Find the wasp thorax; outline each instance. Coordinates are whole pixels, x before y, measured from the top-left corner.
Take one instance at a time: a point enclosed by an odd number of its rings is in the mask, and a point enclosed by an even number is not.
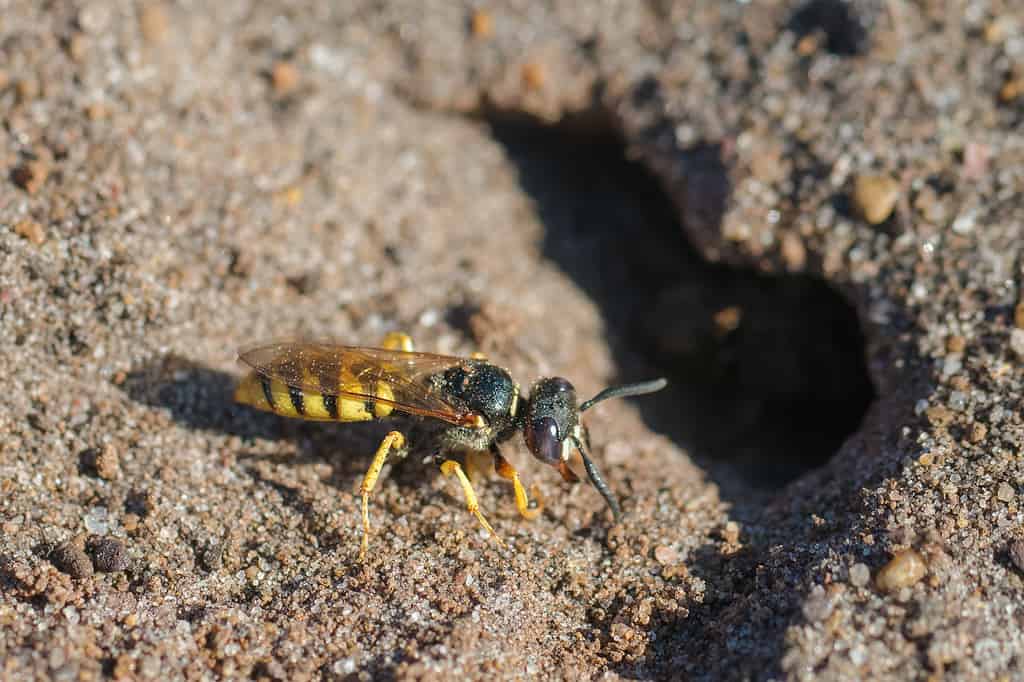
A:
[[[527,446],[533,456],[548,464],[556,466],[563,461],[568,450],[564,444],[573,433],[578,423],[578,412],[575,388],[566,380],[559,377],[541,379],[535,383],[531,390],[523,425],[524,438]]]
[[[465,405],[474,412],[484,417],[491,425],[509,419],[518,389],[507,371],[499,367],[483,362],[470,362],[450,369],[442,375],[443,389],[447,395]]]

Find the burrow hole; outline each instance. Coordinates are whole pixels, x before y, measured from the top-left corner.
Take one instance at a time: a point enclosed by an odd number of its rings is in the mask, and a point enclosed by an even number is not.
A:
[[[627,160],[621,140],[606,126],[548,125],[500,116],[488,117],[493,133],[517,168],[524,189],[534,201],[546,229],[544,255],[562,268],[601,308],[622,378],[635,379],[658,370],[671,380],[671,388],[657,399],[644,400],[644,416],[653,428],[680,442],[718,483],[728,497],[764,498],[804,473],[823,465],[860,423],[875,394],[866,367],[862,332],[853,308],[822,280],[808,276],[767,276],[751,271],[705,262],[689,244],[672,203],[653,176],[641,164]]]

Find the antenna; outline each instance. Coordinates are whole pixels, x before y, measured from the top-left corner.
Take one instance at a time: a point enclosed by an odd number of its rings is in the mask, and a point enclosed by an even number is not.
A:
[[[581,404],[579,408],[579,412],[583,412],[598,403],[608,399],[622,397],[628,397],[648,394],[656,392],[666,387],[668,382],[665,378],[660,378],[654,380],[615,387],[610,387],[603,390],[590,399]]]

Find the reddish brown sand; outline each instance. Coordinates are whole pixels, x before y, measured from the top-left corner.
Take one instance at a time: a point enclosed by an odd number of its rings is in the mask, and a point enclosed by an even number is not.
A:
[[[0,0],[0,662],[2,679],[583,679],[602,678],[972,679],[1017,675],[1024,660],[1021,609],[1024,307],[1021,303],[1024,148],[1022,141],[1024,13],[1017,2],[876,1],[514,2],[149,2]],[[482,506],[509,548],[492,544],[465,511],[457,485],[413,459],[388,467],[371,503],[375,531],[368,560],[359,565],[358,482],[386,425],[303,425],[231,405],[235,349],[263,338],[310,335],[369,345],[394,328],[410,331],[422,350],[463,354],[482,349],[525,384],[550,373],[570,377],[586,396],[611,382],[668,374],[674,387],[659,397],[610,402],[587,414],[596,457],[628,513],[616,527],[592,487],[565,484],[514,441],[504,449],[548,504],[533,524],[517,518],[509,486],[495,477],[479,486]]]

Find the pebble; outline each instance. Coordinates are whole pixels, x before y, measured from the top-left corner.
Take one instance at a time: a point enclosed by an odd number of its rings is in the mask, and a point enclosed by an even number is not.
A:
[[[40,89],[39,81],[30,76],[18,80],[15,85],[15,92],[18,103],[30,102],[38,97]]]
[[[802,607],[802,611],[805,618],[808,622],[813,623],[824,621],[832,614],[835,604],[821,585],[816,585],[807,597]]]
[[[120,477],[119,455],[117,449],[110,445],[106,445],[101,449],[91,448],[85,451],[82,455],[82,462],[85,468],[94,472],[100,478],[106,480],[114,480]]]
[[[210,572],[217,572],[223,565],[223,550],[222,545],[217,544],[206,547],[202,550],[198,557],[199,563],[203,570]]]
[[[482,9],[478,9],[473,14],[471,18],[471,32],[476,38],[483,39],[489,39],[493,34],[493,20],[491,14]]]
[[[88,544],[87,549],[92,556],[95,569],[100,572],[113,573],[124,571],[128,566],[127,548],[123,542],[115,538],[107,537],[93,538]]]
[[[1013,487],[1005,482],[1003,482],[998,486],[996,495],[999,500],[1005,503],[1011,502],[1015,497],[1015,492]]]
[[[654,557],[659,564],[666,565],[670,565],[676,563],[678,560],[678,553],[671,547],[664,545],[660,545],[654,548]]]
[[[77,540],[72,540],[57,547],[50,556],[50,560],[58,569],[74,578],[84,578],[92,575],[94,571],[93,565],[88,556]]]
[[[286,61],[279,61],[272,67],[270,76],[273,89],[278,96],[286,95],[294,90],[298,84],[299,80],[299,70],[293,63]]]
[[[913,586],[923,578],[927,571],[927,566],[922,556],[916,550],[905,550],[895,554],[891,560],[876,574],[876,585],[882,592],[894,592],[906,587]]]
[[[984,423],[976,422],[970,427],[969,439],[971,443],[979,443],[984,440],[988,433],[988,428]]]
[[[857,563],[850,567],[849,573],[850,583],[856,587],[865,587],[870,581],[870,570],[866,564],[862,563]]]
[[[963,336],[957,335],[952,335],[947,338],[946,345],[947,351],[951,353],[962,353],[966,347],[966,340]]]
[[[140,17],[140,26],[142,34],[145,40],[152,44],[157,44],[163,42],[166,38],[169,27],[169,19],[162,5],[155,3],[150,3],[145,6],[142,11]]]
[[[528,62],[521,67],[521,76],[523,84],[528,90],[542,90],[546,81],[545,71],[542,65],[536,62]]]
[[[781,242],[781,253],[787,267],[790,271],[799,271],[803,270],[807,259],[806,249],[800,236],[791,232],[786,232],[783,236]]]
[[[84,62],[87,56],[90,45],[90,40],[84,33],[74,33],[68,40],[67,47],[67,51],[72,60],[78,63]]]
[[[858,177],[855,183],[853,195],[853,201],[860,215],[872,225],[878,225],[888,219],[892,212],[900,195],[900,185],[890,175],[879,175],[865,175]]]
[[[1015,306],[1014,315],[1014,323],[1016,327],[1024,329],[1024,299]]]
[[[1016,328],[1011,331],[1009,342],[1010,349],[1020,358],[1024,359],[1024,329]]]
[[[34,194],[40,189],[47,178],[49,173],[47,166],[41,161],[29,161],[15,168],[11,176],[16,185],[25,190],[30,194]]]
[[[24,219],[15,224],[14,229],[15,233],[32,243],[36,245],[42,245],[46,240],[46,234],[42,224],[30,219]]]
[[[1008,551],[1011,561],[1018,571],[1024,572],[1024,540],[1020,539],[1015,539],[1009,544]]]

